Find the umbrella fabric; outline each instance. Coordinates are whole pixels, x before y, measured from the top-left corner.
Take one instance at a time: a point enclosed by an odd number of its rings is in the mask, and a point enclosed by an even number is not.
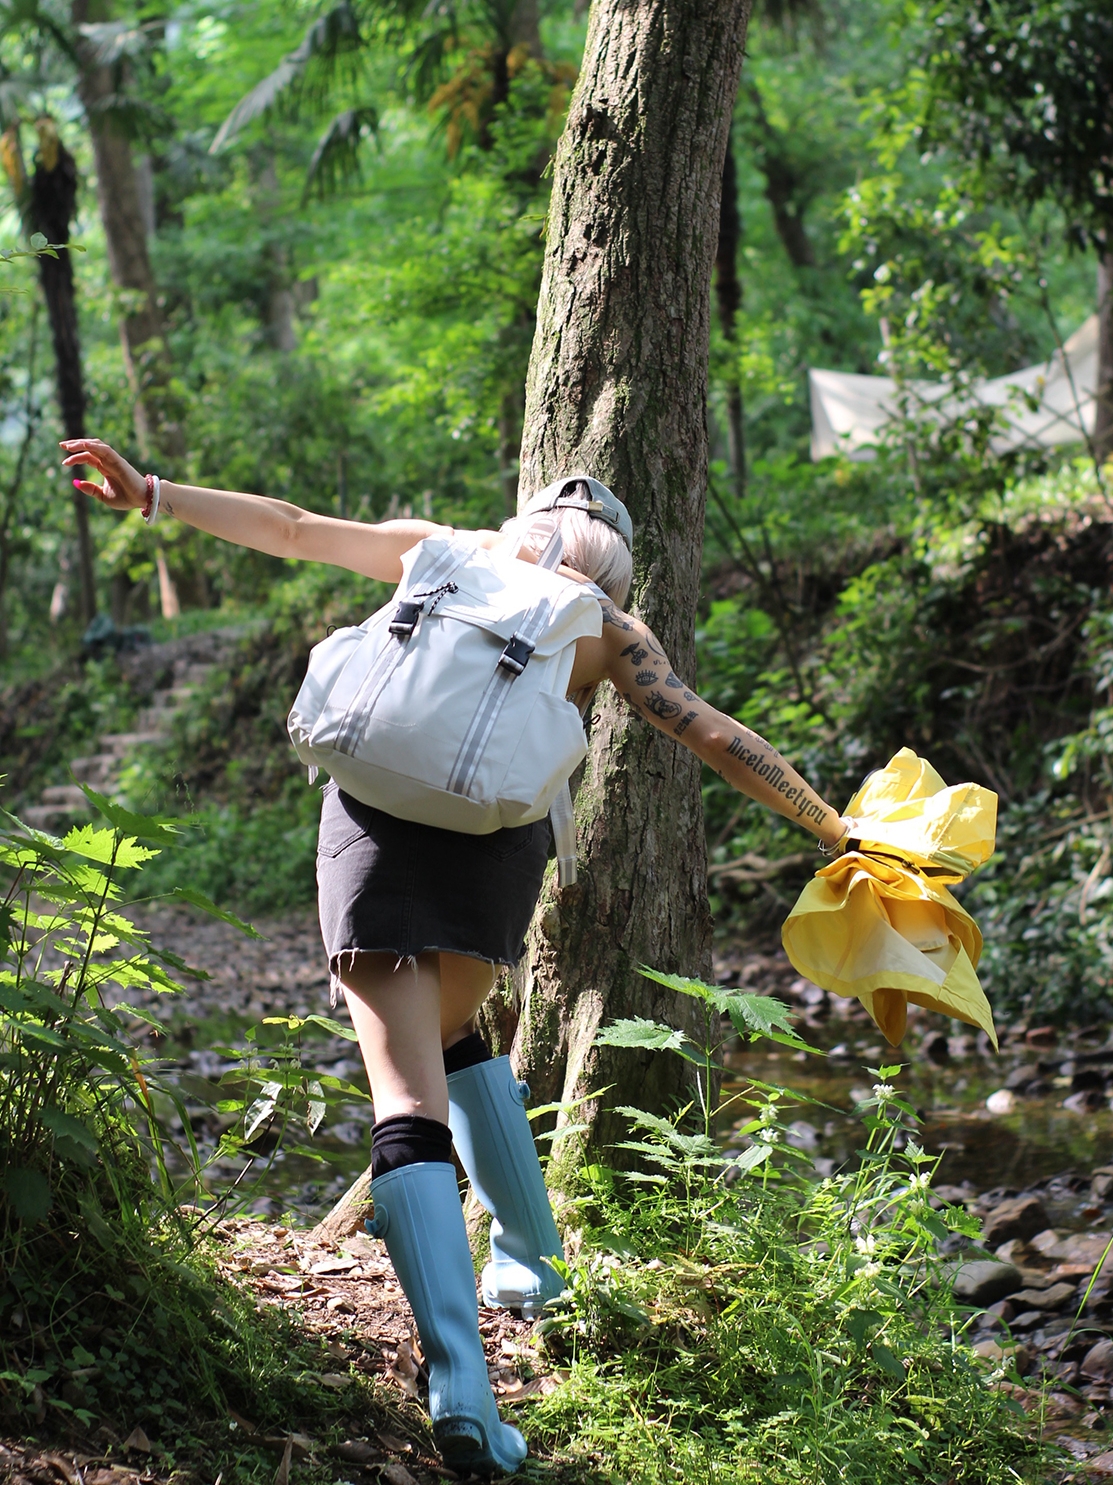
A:
[[[852,848],[819,870],[802,892],[781,933],[791,963],[808,980],[843,997],[858,997],[893,1046],[904,1037],[908,1001],[979,1027],[997,1044],[991,1010],[975,971],[983,945],[977,925],[947,889],[988,859],[994,850],[997,796],[973,783],[947,787],[930,764],[906,748],[867,779],[846,809],[857,823]]]

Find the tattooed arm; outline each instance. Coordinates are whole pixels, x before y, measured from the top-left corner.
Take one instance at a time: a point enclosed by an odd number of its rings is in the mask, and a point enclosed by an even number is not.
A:
[[[603,634],[599,643],[605,660],[605,674],[637,713],[663,732],[678,739],[740,792],[804,827],[826,844],[835,843],[845,834],[845,823],[835,809],[824,801],[769,743],[735,720],[707,704],[676,675],[656,637],[644,624],[605,602]]]

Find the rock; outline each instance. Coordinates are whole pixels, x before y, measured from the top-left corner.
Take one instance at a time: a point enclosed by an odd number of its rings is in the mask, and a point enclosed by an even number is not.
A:
[[[1023,1279],[1020,1270],[1014,1265],[993,1260],[975,1260],[961,1265],[955,1275],[954,1288],[955,1299],[961,1303],[976,1306],[985,1306],[1010,1295],[1022,1287]]]
[[[1113,1169],[1105,1168],[1100,1168],[1094,1171],[1091,1184],[1092,1195],[1099,1200],[1104,1200],[1113,1190]]]
[[[1087,1353],[1081,1364],[1081,1374],[1094,1382],[1105,1384],[1113,1381],[1113,1341],[1106,1339],[1098,1341]]]
[[[1015,1110],[1017,1101],[1016,1096],[1011,1090],[1002,1088],[991,1094],[985,1101],[985,1107],[992,1115],[1007,1115]]]
[[[994,1248],[1011,1239],[1028,1240],[1048,1227],[1047,1213],[1039,1197],[1029,1194],[1019,1196],[1012,1200],[1003,1202],[990,1211],[983,1225],[983,1240],[988,1247]]]
[[[1025,1034],[1025,1040],[1029,1046],[1043,1049],[1053,1047],[1057,1044],[1058,1036],[1056,1028],[1048,1026],[1029,1029]]]
[[[947,1035],[942,1032],[935,1032],[925,1037],[921,1044],[921,1052],[932,1061],[939,1065],[946,1064],[950,1059],[950,1051]]]
[[[1037,1233],[1029,1239],[1029,1246],[1038,1253],[1047,1258],[1059,1258],[1065,1256],[1061,1251],[1063,1246],[1063,1240],[1070,1235],[1064,1231],[1048,1228],[1043,1231]]]
[[[967,1182],[960,1186],[943,1184],[933,1188],[934,1194],[939,1197],[941,1201],[953,1205],[967,1205],[975,1199],[976,1193],[972,1185]]]
[[[1044,1289],[1026,1289],[1015,1292],[1010,1297],[1014,1305],[1020,1308],[1041,1311],[1057,1311],[1075,1296],[1076,1285],[1063,1282]]]
[[[1042,1311],[1029,1309],[1021,1312],[1010,1322],[1010,1329],[1015,1333],[1021,1333],[1033,1330],[1044,1321],[1045,1317]]]
[[[1106,1098],[1104,1092],[1094,1089],[1088,1089],[1076,1093],[1072,1093],[1068,1098],[1064,1099],[1061,1106],[1068,1111],[1078,1113],[1085,1113],[1094,1112],[1106,1106]]]
[[[997,1361],[1003,1358],[1005,1353],[1000,1345],[994,1339],[985,1339],[975,1343],[972,1349],[976,1355],[986,1360]]]
[[[1072,1092],[1086,1091],[1091,1090],[1104,1091],[1105,1085],[1105,1075],[1101,1070],[1091,1067],[1083,1067],[1073,1072],[1071,1080],[1071,1088]]]
[[[1010,1299],[1002,1299],[988,1306],[986,1310],[986,1315],[1007,1322],[1011,1321],[1016,1312],[1016,1308]]]
[[[1011,1239],[997,1247],[994,1251],[995,1255],[1000,1261],[1020,1265],[1029,1264],[1034,1258],[1039,1256],[1030,1244],[1018,1239]]]
[[[1022,1064],[1012,1070],[1006,1078],[1003,1087],[1007,1090],[1016,1093],[1024,1093],[1030,1084],[1041,1080],[1038,1066],[1034,1064]]]
[[[1104,1276],[1113,1278],[1113,1234],[1100,1232],[1072,1234],[1066,1237],[1056,1255],[1064,1261],[1081,1265],[1089,1265],[1093,1270],[1106,1257],[1102,1271]]]

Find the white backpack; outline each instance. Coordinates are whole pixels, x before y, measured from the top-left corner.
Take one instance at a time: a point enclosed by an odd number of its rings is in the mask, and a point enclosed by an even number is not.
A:
[[[567,780],[587,752],[581,715],[566,696],[579,637],[601,635],[602,619],[597,589],[556,574],[563,546],[557,529],[537,566],[523,561],[505,549],[485,550],[468,534],[426,538],[403,557],[403,577],[392,600],[358,627],[341,628],[311,650],[308,670],[288,718],[290,739],[313,779],[321,768],[355,799],[404,819],[476,835],[539,820],[552,811],[561,887],[575,881],[575,835]]]

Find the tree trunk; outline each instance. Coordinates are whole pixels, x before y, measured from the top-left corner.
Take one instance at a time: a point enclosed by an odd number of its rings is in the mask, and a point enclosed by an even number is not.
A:
[[[1093,436],[1094,451],[1099,465],[1113,457],[1113,251],[1105,250],[1099,257],[1097,280],[1097,291],[1099,324],[1098,359],[1095,417]]]
[[[722,180],[718,238],[715,266],[715,288],[721,329],[733,359],[727,381],[727,419],[728,453],[735,490],[740,497],[746,492],[746,462],[742,394],[737,365],[737,317],[742,304],[743,292],[738,273],[737,258],[742,232],[741,218],[738,203],[737,171],[732,139],[728,133]]]
[[[162,313],[149,257],[144,203],[130,142],[112,106],[121,85],[111,68],[99,64],[87,42],[79,42],[78,53],[82,65],[77,88],[88,119],[96,167],[98,200],[112,280],[127,296],[121,323],[121,338],[128,377],[135,397],[134,414],[137,440],[142,457],[180,461],[185,449],[177,399],[171,387],[171,368]],[[92,0],[72,0],[71,16],[75,30],[86,22],[110,20],[110,5]]]
[[[85,396],[72,258],[68,250],[61,249],[57,257],[43,256],[38,259],[40,279],[51,327],[60,415],[66,438],[79,438],[85,435]],[[29,231],[42,233],[52,245],[67,244],[75,210],[78,177],[76,162],[60,140],[52,120],[44,116],[37,121],[39,149],[26,200],[26,218]],[[89,522],[88,497],[71,486],[77,542],[82,621],[88,625],[97,612],[93,549]],[[84,479],[85,469],[75,468],[69,474]]]
[[[748,0],[644,0],[638,5],[598,0],[592,10],[583,66],[557,156],[537,325],[527,386],[521,489],[525,497],[559,474],[581,467],[605,481],[629,504],[636,528],[634,610],[654,628],[681,675],[692,675],[707,465],[706,409],[711,271],[715,256],[722,168],[750,6]],[[690,1096],[687,1067],[677,1058],[593,1046],[599,1027],[619,1016],[642,1015],[690,1026],[695,1004],[641,978],[638,965],[705,976],[710,970],[710,935],[699,764],[692,754],[631,715],[608,686],[596,706],[590,754],[578,796],[580,884],[562,893],[547,883],[518,978],[521,1012],[514,1045],[515,1061],[540,1100],[566,1102],[609,1084],[608,1105],[631,1103],[661,1111]],[[601,1151],[623,1126],[595,1100],[575,1112],[590,1128],[587,1147]],[[558,1182],[580,1156],[569,1141],[555,1145],[553,1172]]]
[[[797,268],[815,267],[815,255],[803,221],[800,198],[801,184],[798,174],[789,157],[783,141],[769,121],[758,88],[751,83],[747,91],[757,125],[757,137],[752,141],[755,161],[765,180],[765,194],[773,213],[775,227],[791,263]]]

